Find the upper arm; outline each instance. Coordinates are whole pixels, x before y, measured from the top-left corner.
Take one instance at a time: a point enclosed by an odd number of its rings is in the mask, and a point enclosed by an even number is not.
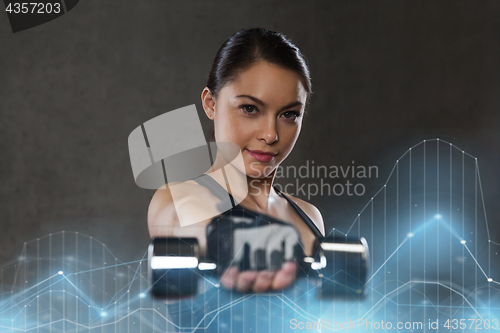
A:
[[[148,211],[148,227],[151,238],[156,237],[165,237],[173,235],[173,228],[179,225],[178,219],[172,197],[168,186],[165,185],[158,189],[151,200]]]
[[[156,191],[150,203],[148,211],[148,225],[149,233],[151,238],[160,237],[197,237],[202,253],[204,252],[206,244],[206,227],[210,222],[213,217],[218,215],[215,207],[218,199],[212,196],[210,192],[202,186],[185,183],[180,184],[165,185]],[[172,195],[172,190],[175,195]]]

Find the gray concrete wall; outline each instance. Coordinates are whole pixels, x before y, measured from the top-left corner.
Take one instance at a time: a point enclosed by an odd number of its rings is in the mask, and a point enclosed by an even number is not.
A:
[[[62,230],[83,232],[102,241],[123,260],[141,258],[149,241],[146,222],[148,204],[153,192],[138,188],[134,183],[128,155],[127,138],[130,132],[141,123],[167,111],[196,102],[205,128],[210,125],[201,112],[200,97],[212,59],[220,45],[229,35],[244,27],[262,26],[284,32],[299,46],[309,61],[315,94],[298,143],[287,163],[300,165],[304,159],[313,159],[319,164],[341,165],[351,162],[380,165],[380,178],[367,183],[372,194],[382,184],[396,158],[420,140],[438,136],[452,142],[478,157],[483,165],[488,212],[494,218],[500,216],[495,210],[500,187],[497,169],[500,165],[500,3],[496,1],[386,1],[382,2],[294,1],[123,1],[82,1],[69,13],[49,23],[15,34],[11,32],[5,12],[0,14],[0,263],[4,265],[16,259],[24,242]],[[332,226],[335,220],[351,219],[368,199],[368,195],[362,198],[315,198],[311,200],[325,213],[327,225]]]

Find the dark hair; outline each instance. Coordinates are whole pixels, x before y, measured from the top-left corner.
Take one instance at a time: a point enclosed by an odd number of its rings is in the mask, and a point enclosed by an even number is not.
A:
[[[264,28],[252,28],[238,31],[226,40],[217,52],[208,77],[207,86],[210,90],[213,96],[217,97],[219,91],[227,84],[236,78],[241,72],[249,67],[254,63],[258,61],[264,61],[290,69],[296,72],[301,78],[307,94],[307,102],[312,92],[311,80],[309,70],[305,58],[297,47],[284,35],[278,32],[271,31]],[[214,141],[213,125],[210,134],[210,139]]]

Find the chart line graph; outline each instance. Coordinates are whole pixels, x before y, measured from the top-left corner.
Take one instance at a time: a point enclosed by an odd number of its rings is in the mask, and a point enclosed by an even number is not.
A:
[[[454,319],[458,316],[486,320],[500,320],[500,272],[498,250],[500,241],[493,238],[489,223],[478,159],[449,142],[437,139],[423,141],[411,147],[397,159],[387,179],[345,229],[334,227],[329,234],[362,236],[369,240],[371,273],[366,283],[368,293],[365,298],[352,300],[341,299],[329,300],[317,298],[317,285],[304,279],[288,290],[257,294],[242,294],[223,290],[217,281],[202,279],[203,291],[198,297],[169,303],[150,297],[147,273],[147,250],[139,260],[121,262],[105,244],[90,236],[72,232],[61,232],[24,243],[16,265],[1,268],[0,277],[0,327],[3,332],[204,332],[221,331],[244,324],[250,327],[268,327],[294,319],[317,322],[322,319],[349,320],[421,321]]]

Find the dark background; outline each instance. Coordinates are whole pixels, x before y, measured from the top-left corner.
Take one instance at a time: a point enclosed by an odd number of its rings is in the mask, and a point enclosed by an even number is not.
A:
[[[478,157],[492,236],[498,241],[498,210],[500,153],[500,1],[315,1],[207,1],[203,2],[158,0],[142,1],[82,1],[70,12],[51,22],[19,33],[12,33],[6,13],[0,15],[0,267],[15,262],[24,242],[61,231],[78,231],[103,241],[122,261],[142,258],[149,241],[146,220],[147,208],[154,191],[139,189],[134,182],[128,154],[127,138],[131,131],[142,123],[165,112],[196,103],[204,128],[208,130],[209,122],[202,112],[200,97],[213,57],[224,40],[239,29],[260,26],[283,32],[301,48],[310,65],[314,93],[298,144],[285,164],[301,166],[307,159],[323,165],[374,165],[379,166],[379,179],[366,180],[367,194],[362,197],[315,197],[309,200],[321,210],[328,228],[351,220],[385,181],[396,159],[410,147],[424,139],[441,138]]]

